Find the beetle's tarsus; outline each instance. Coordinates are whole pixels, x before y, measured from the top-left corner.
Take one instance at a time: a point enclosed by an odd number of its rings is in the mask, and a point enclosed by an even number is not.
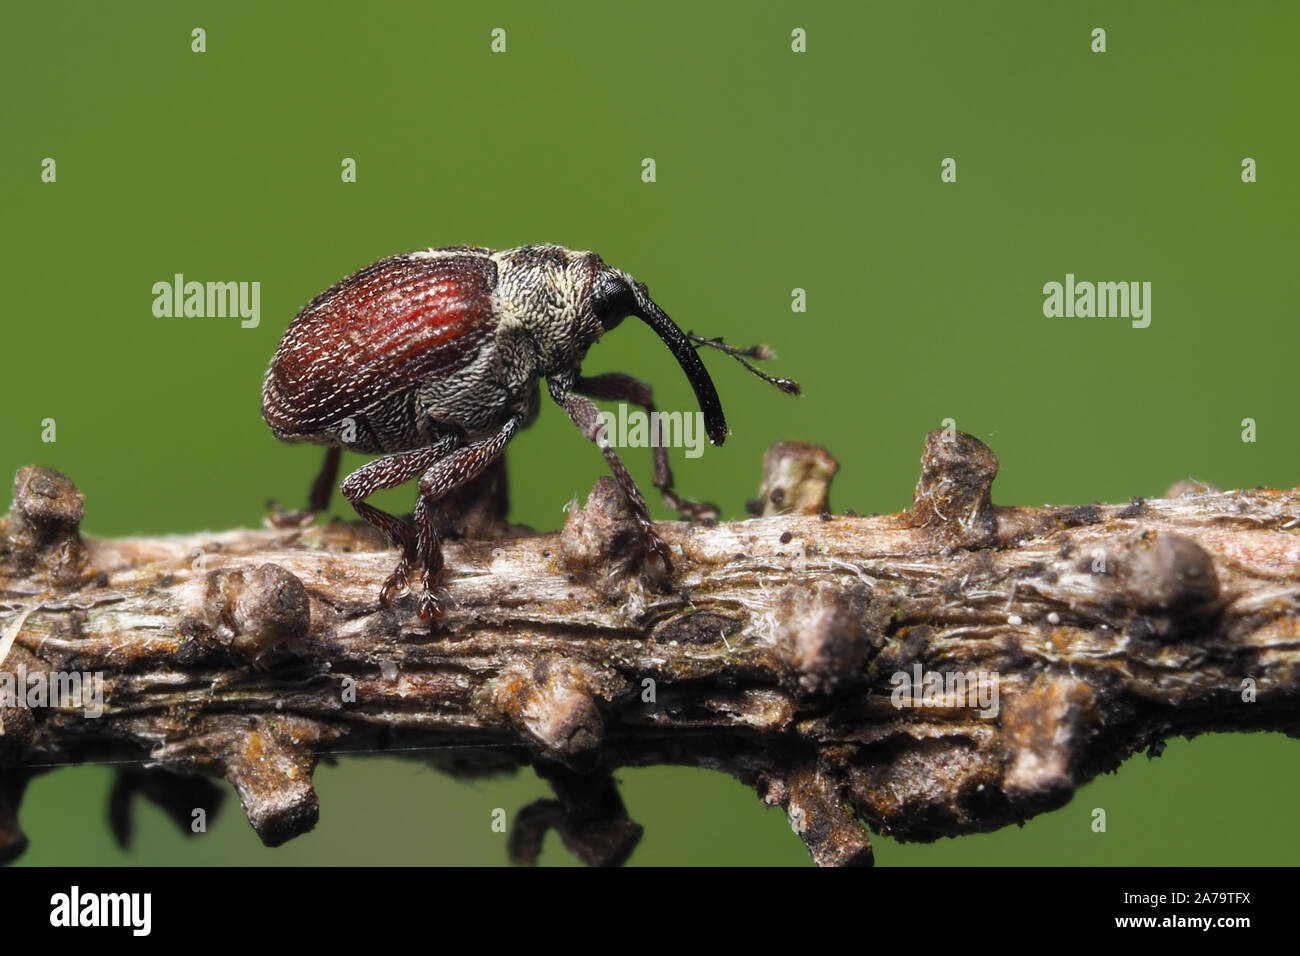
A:
[[[444,617],[446,606],[454,603],[445,589],[436,587],[437,570],[431,570],[426,567],[420,577],[420,595],[417,600],[417,613],[420,619],[425,620]],[[410,576],[412,562],[409,556],[404,556],[397,568],[386,580],[380,591],[380,601],[383,606],[389,607],[398,595],[412,592]]]
[[[278,501],[272,500],[267,502],[266,506],[269,512],[264,518],[264,522],[268,527],[284,530],[300,529],[310,526],[314,521],[317,515],[317,511],[310,509],[301,509],[293,511],[286,511]]]
[[[419,617],[425,621],[433,617],[441,618],[445,612],[445,606],[450,597],[445,590],[436,587],[437,572],[442,563],[440,554],[438,554],[437,568],[426,567],[421,576],[421,584],[422,594],[419,600],[418,609]]]
[[[646,559],[652,565],[657,561],[662,563],[665,576],[673,573],[674,567],[669,546],[655,532],[652,527],[647,527],[646,532]]]
[[[409,591],[409,561],[404,557],[398,567],[386,580],[380,591],[380,600],[383,605],[389,606],[396,595]]]
[[[678,496],[675,492],[667,489],[661,489],[663,499],[665,504],[676,511],[689,521],[714,521],[719,518],[721,513],[719,507],[709,502],[698,502]]]
[[[444,616],[445,611],[441,601],[430,592],[426,591],[419,599],[417,610],[418,616],[423,620],[429,620],[433,618],[440,618]]]

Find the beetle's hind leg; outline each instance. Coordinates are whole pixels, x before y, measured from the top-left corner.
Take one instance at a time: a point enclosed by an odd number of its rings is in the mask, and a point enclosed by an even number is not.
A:
[[[396,487],[424,473],[432,463],[447,454],[456,441],[447,437],[425,449],[394,454],[370,462],[350,474],[342,483],[341,491],[361,517],[388,537],[402,552],[402,557],[396,569],[385,582],[381,590],[381,601],[387,605],[394,595],[408,588],[412,564],[421,558],[420,538],[417,526],[366,503],[365,499],[378,490]],[[427,524],[423,508],[417,502],[416,517],[419,522]]]
[[[655,421],[656,406],[653,401],[652,387],[647,383],[625,373],[608,373],[590,377],[580,376],[576,379],[573,390],[579,394],[602,400],[630,402],[639,406]],[[714,520],[720,513],[718,506],[705,502],[696,502],[679,496],[673,488],[674,480],[669,463],[668,452],[657,434],[652,442],[654,467],[653,484],[660,492],[665,503],[689,520]]]
[[[307,508],[292,512],[284,511],[276,501],[269,502],[271,512],[267,520],[272,527],[279,528],[305,527],[311,523],[319,513],[323,512],[328,506],[338,474],[342,449],[338,446],[332,446],[327,449],[320,469],[311,486]]]
[[[333,491],[334,484],[337,479],[342,451],[341,446],[332,446],[327,449],[321,468],[314,481],[309,494],[308,510],[315,514],[322,512],[328,507]]]
[[[437,576],[444,564],[438,535],[433,523],[433,506],[439,499],[476,478],[499,456],[522,424],[522,417],[511,417],[496,435],[451,450],[430,460],[419,481],[420,498],[415,511],[416,551],[424,567],[421,583],[423,592],[417,609],[422,619],[442,614],[442,607],[434,592]]]

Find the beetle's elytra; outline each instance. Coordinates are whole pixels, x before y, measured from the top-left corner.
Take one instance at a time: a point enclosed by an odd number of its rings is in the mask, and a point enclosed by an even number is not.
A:
[[[797,384],[761,374],[741,357],[766,357],[760,350],[740,350],[682,332],[630,275],[606,265],[597,254],[551,245],[535,245],[500,251],[464,246],[421,251],[385,258],[345,278],[307,304],[290,323],[273,358],[263,385],[262,412],[277,439],[328,445],[325,462],[313,487],[308,511],[291,516],[300,521],[327,507],[342,449],[382,455],[346,477],[340,490],[362,517],[383,532],[403,551],[401,561],[380,592],[382,601],[408,586],[412,568],[422,566],[420,616],[442,613],[433,588],[442,563],[441,549],[427,511],[435,501],[479,475],[503,450],[513,435],[536,418],[540,403],[539,379],[545,376],[550,395],[591,440],[599,444],[645,536],[647,558],[672,568],[667,548],[654,531],[643,497],[613,449],[599,439],[598,411],[589,398],[629,401],[654,411],[651,387],[618,372],[585,378],[579,370],[588,348],[629,314],[647,322],[672,351],[694,389],[711,443],[722,444],[728,430],[717,393],[695,346],[708,345],[731,353],[763,378],[797,394]],[[385,513],[365,501],[373,492],[419,478],[418,495],[411,521]],[[691,519],[717,513],[715,508],[681,499],[673,492],[666,448],[655,447],[655,482],[670,505]]]

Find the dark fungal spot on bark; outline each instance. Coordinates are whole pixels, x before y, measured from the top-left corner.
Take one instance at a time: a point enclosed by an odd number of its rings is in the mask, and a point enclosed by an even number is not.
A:
[[[656,644],[676,643],[681,644],[704,645],[720,643],[725,635],[729,635],[740,628],[741,621],[716,612],[702,611],[671,619],[655,631],[653,638]]]

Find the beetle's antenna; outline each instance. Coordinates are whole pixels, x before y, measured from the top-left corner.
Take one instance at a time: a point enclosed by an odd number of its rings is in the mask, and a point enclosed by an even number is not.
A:
[[[746,359],[766,360],[774,357],[772,350],[767,345],[757,345],[747,348],[740,348],[728,345],[719,337],[709,339],[688,331],[687,338],[698,345],[715,348],[731,356],[752,373],[790,395],[802,395],[801,386],[794,379],[773,377],[751,364]]]
[[[649,325],[669,348],[690,381],[704,417],[706,432],[712,445],[722,445],[728,431],[718,394],[706,368],[686,335],[651,299],[642,283],[631,281],[631,286],[637,306],[635,314]]]

